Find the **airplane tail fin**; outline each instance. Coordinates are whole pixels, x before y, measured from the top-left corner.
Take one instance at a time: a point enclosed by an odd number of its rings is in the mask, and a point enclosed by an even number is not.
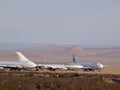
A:
[[[28,59],[20,52],[16,52],[17,56],[19,61],[29,61],[29,59]]]
[[[72,58],[73,56],[73,63],[78,63],[78,61],[75,55],[73,53]]]

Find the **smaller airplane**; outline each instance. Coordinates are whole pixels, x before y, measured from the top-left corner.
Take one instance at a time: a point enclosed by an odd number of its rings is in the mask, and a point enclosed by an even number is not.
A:
[[[36,68],[36,64],[28,59],[20,52],[16,52],[16,53],[18,57],[18,61],[0,61],[0,68],[3,69],[17,70],[25,69],[29,69]]]
[[[82,69],[85,71],[93,71],[103,69],[105,67],[107,66],[105,66],[101,63],[100,62],[88,63],[79,63],[78,60],[77,60],[75,55],[73,55],[73,62],[74,64],[82,66]]]
[[[46,64],[48,63],[42,63],[44,64],[39,64],[38,67],[44,67],[42,68],[46,69],[53,71],[55,71],[57,69],[61,70],[59,69],[64,70],[71,70],[82,69],[83,67],[84,66],[74,63],[65,63],[61,64],[57,63],[57,64],[52,63]]]

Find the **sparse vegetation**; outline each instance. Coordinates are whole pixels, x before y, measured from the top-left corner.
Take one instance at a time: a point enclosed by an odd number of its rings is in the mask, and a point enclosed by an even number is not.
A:
[[[55,73],[47,72],[1,72],[0,75],[0,90],[120,90],[120,82],[116,82],[119,81],[120,75],[112,75],[106,74],[108,75],[96,74],[87,74],[69,73],[61,73],[53,72]],[[118,77],[118,81],[117,79]]]

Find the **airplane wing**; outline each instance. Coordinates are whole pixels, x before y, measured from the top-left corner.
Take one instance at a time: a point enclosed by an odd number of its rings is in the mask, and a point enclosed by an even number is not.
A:
[[[0,67],[5,67],[3,68],[12,67],[22,67],[20,65],[15,62],[9,62],[5,61],[7,62],[3,61],[0,61]]]
[[[66,67],[62,64],[41,64],[37,65],[40,66],[46,69],[52,68],[53,69],[66,69]]]

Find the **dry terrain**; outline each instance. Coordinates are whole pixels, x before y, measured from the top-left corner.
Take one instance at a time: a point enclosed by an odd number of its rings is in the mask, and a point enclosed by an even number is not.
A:
[[[24,71],[26,72],[12,71],[14,72],[10,71],[12,72],[0,72],[0,90],[120,90],[120,75],[106,74],[85,74],[87,73],[82,74],[74,72],[75,73],[67,72],[60,73],[58,72],[32,72]]]

